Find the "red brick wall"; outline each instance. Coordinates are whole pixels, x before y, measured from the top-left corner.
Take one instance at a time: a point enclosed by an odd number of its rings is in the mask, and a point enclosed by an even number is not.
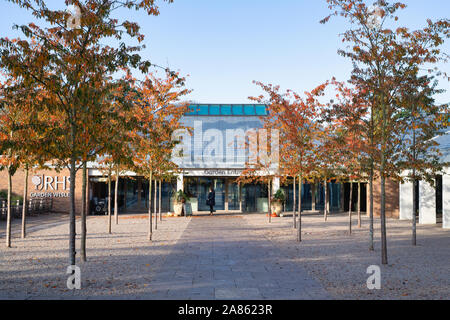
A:
[[[66,182],[66,190],[63,189],[63,183],[56,184],[55,178],[56,176],[59,182],[63,181],[64,177],[69,177],[69,169],[64,169],[58,173],[54,170],[45,170],[29,171],[28,184],[28,198],[30,198],[33,193],[69,193],[70,183]],[[24,185],[25,171],[19,168],[12,178],[12,190],[13,192],[22,196],[24,191]],[[53,197],[53,211],[58,212],[69,213],[69,206],[70,202],[68,197]],[[81,200],[82,172],[78,170],[76,177],[75,202],[77,215],[81,213]],[[47,186],[48,190],[43,189],[41,190],[37,190],[35,185],[31,182],[34,176],[40,176],[41,180],[43,176],[50,177],[48,178],[43,178],[48,182]],[[8,184],[8,177],[6,169],[5,170],[0,171],[0,190],[7,190]],[[50,183],[53,179],[53,183]],[[40,188],[43,185],[39,185]]]
[[[393,218],[399,218],[399,183],[391,179],[387,179],[385,184],[386,204],[386,217]],[[373,188],[374,206],[374,216],[379,218],[381,207],[381,180],[374,180]],[[367,215],[371,214],[370,213],[370,196],[369,185],[367,185]]]

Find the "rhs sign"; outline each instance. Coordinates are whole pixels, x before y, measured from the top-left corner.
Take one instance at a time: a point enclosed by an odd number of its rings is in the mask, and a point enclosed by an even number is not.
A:
[[[62,198],[60,197],[66,198],[70,196],[68,192],[56,192],[61,190],[61,191],[65,191],[69,190],[70,184],[70,177],[66,176],[60,177],[56,176],[36,175],[32,177],[32,183],[35,187],[36,192],[33,192],[29,195],[33,198]],[[57,191],[53,193],[52,191]]]

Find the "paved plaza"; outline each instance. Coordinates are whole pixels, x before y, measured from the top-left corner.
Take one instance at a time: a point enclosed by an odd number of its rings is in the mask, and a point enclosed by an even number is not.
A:
[[[66,286],[68,231],[67,216],[54,214],[30,218],[28,239],[20,239],[20,220],[14,220],[13,248],[6,249],[3,244],[0,248],[0,298],[13,299],[168,299],[184,300],[199,299],[343,299],[417,298],[449,299],[450,275],[448,268],[450,246],[448,230],[419,226],[419,246],[414,248],[408,244],[408,222],[388,220],[388,232],[390,264],[382,267],[382,290],[368,290],[366,286],[366,267],[379,263],[379,243],[377,237],[375,253],[367,251],[367,219],[363,218],[363,226],[360,230],[355,225],[353,234],[349,235],[346,230],[347,217],[343,215],[331,216],[327,222],[317,215],[305,215],[303,219],[304,236],[301,245],[295,241],[295,231],[292,227],[292,217],[276,218],[269,224],[266,216],[260,214],[207,216],[183,218],[164,218],[154,233],[154,241],[150,244],[146,239],[147,221],[145,215],[121,216],[119,225],[113,224],[113,235],[107,233],[107,217],[91,215],[88,219],[88,263],[80,263],[83,289],[71,291]],[[4,222],[0,222],[0,238],[4,241]]]

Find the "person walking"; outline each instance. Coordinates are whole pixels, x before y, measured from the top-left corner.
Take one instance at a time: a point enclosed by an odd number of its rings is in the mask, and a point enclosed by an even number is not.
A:
[[[210,215],[212,216],[214,211],[215,201],[215,192],[213,188],[214,187],[210,187],[210,191],[207,198],[207,205],[211,206],[210,207]]]

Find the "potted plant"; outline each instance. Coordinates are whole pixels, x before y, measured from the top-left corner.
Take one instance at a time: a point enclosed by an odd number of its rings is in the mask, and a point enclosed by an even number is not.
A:
[[[176,192],[174,196],[174,210],[175,216],[181,216],[183,212],[183,207],[184,205],[188,200],[189,199],[187,195],[181,190],[180,190]]]
[[[282,189],[278,189],[271,199],[271,212],[275,214],[277,215],[275,216],[280,216],[283,207],[283,203],[285,200],[285,194],[283,190]]]

